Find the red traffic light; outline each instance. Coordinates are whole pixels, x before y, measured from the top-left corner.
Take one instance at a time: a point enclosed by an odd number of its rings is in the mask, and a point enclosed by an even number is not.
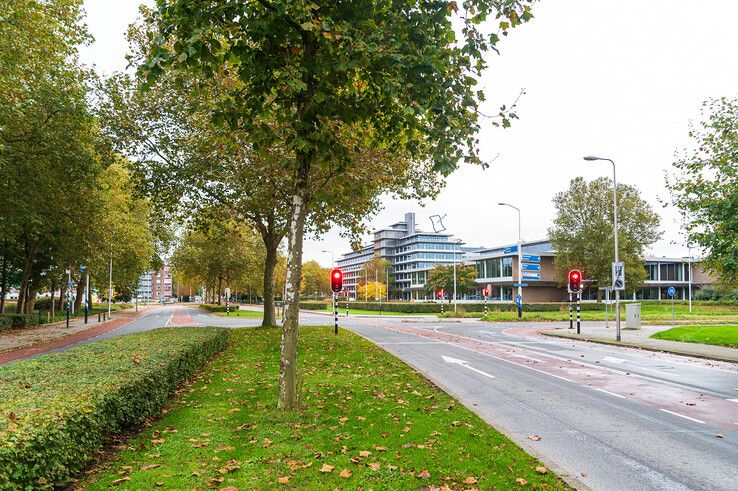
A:
[[[576,269],[569,272],[569,279],[568,283],[569,289],[572,293],[579,293],[583,287],[581,283],[582,279],[581,271]]]
[[[442,299],[443,297],[444,292],[441,288],[441,290],[438,290],[437,295],[439,299]]]
[[[489,296],[489,288],[484,288],[483,290],[483,294],[485,297]]]
[[[333,269],[330,276],[331,280],[331,290],[336,293],[342,292],[343,287],[343,274],[341,270],[337,269]]]

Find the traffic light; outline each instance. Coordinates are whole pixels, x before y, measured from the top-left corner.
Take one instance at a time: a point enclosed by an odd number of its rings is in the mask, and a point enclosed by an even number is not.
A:
[[[341,270],[337,269],[333,269],[331,272],[331,288],[333,292],[338,293],[342,291],[343,287],[343,275]]]
[[[439,291],[438,289],[437,295],[439,299],[443,299],[444,292],[441,288]]]
[[[569,272],[568,290],[572,293],[579,293],[582,289],[582,279],[580,270],[574,269]]]
[[[488,297],[489,295],[489,288],[487,287],[486,286],[483,290],[483,295],[484,297]]]

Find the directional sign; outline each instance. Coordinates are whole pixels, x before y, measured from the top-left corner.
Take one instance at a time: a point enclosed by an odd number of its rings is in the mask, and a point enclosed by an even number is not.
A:
[[[68,281],[67,284],[68,287],[72,287],[74,286],[74,282],[72,281]]]
[[[80,272],[85,273],[87,269],[87,267],[85,266],[80,266]]]
[[[525,281],[540,281],[541,277],[540,273],[529,273],[527,274],[523,274],[521,278]]]
[[[668,295],[668,296],[673,297],[675,296],[675,293],[676,291],[674,287],[669,287],[667,291]]]
[[[517,307],[522,308],[522,297],[519,293],[517,296],[516,294],[516,301],[515,303],[519,306]]]
[[[529,285],[526,283],[520,283],[518,284],[514,284],[511,286],[516,287],[526,287]]]
[[[521,259],[525,262],[540,262],[541,260],[541,256],[539,255],[527,255],[523,254]]]
[[[618,290],[625,290],[625,281],[624,262],[612,262],[612,289],[617,291]]]
[[[541,268],[540,264],[531,264],[523,263],[522,266],[522,270],[525,271],[539,271],[542,269]]]
[[[517,252],[518,249],[516,244],[516,246],[512,246],[506,247],[503,249],[503,253],[506,254]]]

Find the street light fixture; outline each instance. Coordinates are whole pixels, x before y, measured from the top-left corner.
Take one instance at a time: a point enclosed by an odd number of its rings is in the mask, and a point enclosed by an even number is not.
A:
[[[618,239],[618,226],[617,203],[617,191],[616,168],[614,161],[608,158],[603,158],[591,155],[583,157],[585,161],[607,161],[612,164],[613,172],[613,193],[614,201],[613,205],[614,221],[613,225],[614,229],[614,249],[615,263],[619,262]],[[616,340],[621,342],[621,326],[620,303],[620,290],[615,290],[616,310]]]
[[[519,234],[517,247],[518,257],[518,288],[517,293],[520,299],[518,306],[518,317],[521,318],[522,316],[522,299],[523,295],[522,290],[522,245],[521,222],[521,212],[519,208],[513,205],[506,203],[501,202],[497,204],[500,206],[506,206],[512,208],[517,211],[518,215],[518,230]]]

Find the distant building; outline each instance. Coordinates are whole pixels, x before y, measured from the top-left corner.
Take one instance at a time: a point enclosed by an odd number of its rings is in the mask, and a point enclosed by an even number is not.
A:
[[[168,301],[173,297],[173,293],[172,270],[171,265],[166,264],[158,271],[150,271],[143,274],[139,279],[137,291],[139,301],[160,302],[161,300]]]

